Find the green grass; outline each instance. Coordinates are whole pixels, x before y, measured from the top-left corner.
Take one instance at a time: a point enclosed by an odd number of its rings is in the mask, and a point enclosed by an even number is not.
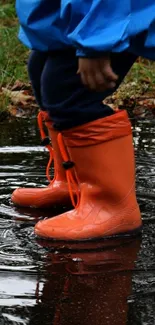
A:
[[[27,59],[27,51],[23,45],[19,42],[17,37],[18,31],[18,23],[15,14],[14,4],[10,2],[10,4],[6,2],[5,4],[1,6],[0,11],[0,45],[1,43],[0,50],[0,87],[8,85],[13,85],[16,80],[20,79],[25,82],[27,81],[26,61]]]
[[[26,62],[27,58],[27,52],[24,47],[20,44],[17,38],[17,30],[18,30],[17,26],[10,27],[5,28],[6,27],[0,27],[0,45],[1,43],[0,50],[0,73],[1,71],[0,80],[0,86],[13,85],[16,80],[19,79],[26,82],[27,80]]]
[[[130,71],[126,77],[123,83],[119,89],[118,92],[118,97],[122,100],[130,99],[132,97],[133,99],[133,97],[137,98],[144,94],[148,94],[149,95],[153,98],[154,97],[155,87],[155,62],[150,61],[145,59],[139,58]]]
[[[2,0],[0,8],[0,90],[3,87],[12,87],[16,80],[20,80],[24,82],[28,81],[27,71],[26,64],[28,52],[26,48],[18,41],[18,22],[15,14],[14,1]],[[4,111],[8,104],[8,98],[0,92],[0,111]]]
[[[6,26],[7,28],[10,24],[10,26],[16,25],[17,19],[16,21],[15,12],[14,4],[12,1],[12,3],[8,1],[8,2],[5,1],[0,8],[0,25]]]
[[[154,89],[155,83],[155,62],[150,61],[145,59],[139,58],[137,62],[133,65],[133,67],[130,72],[128,76],[128,80],[130,81],[132,80],[136,82],[134,83],[139,83],[142,87],[145,86],[144,83],[147,84],[149,89]]]

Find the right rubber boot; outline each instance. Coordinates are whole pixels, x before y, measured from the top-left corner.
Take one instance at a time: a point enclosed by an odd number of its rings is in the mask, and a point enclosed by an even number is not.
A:
[[[59,204],[64,205],[71,205],[71,201],[68,189],[68,184],[66,178],[66,174],[65,170],[62,165],[62,160],[61,155],[57,141],[57,137],[58,133],[53,127],[52,122],[49,118],[46,112],[41,111],[39,114],[39,118],[43,119],[48,130],[49,136],[52,142],[52,146],[46,142],[46,140],[43,129],[40,128],[41,136],[46,146],[51,153],[53,150],[54,162],[54,171],[55,175],[54,178],[47,187],[43,188],[19,188],[14,191],[11,198],[12,202],[17,206],[23,207],[42,208],[48,208]],[[49,176],[48,177],[49,180]]]
[[[141,216],[139,206],[136,198],[135,183],[135,164],[131,124],[128,118],[127,112],[122,110],[111,116],[106,117],[66,130],[59,134],[58,139],[59,146],[64,160],[64,167],[66,167],[66,173],[70,184],[70,177],[77,176],[77,188],[80,187],[80,194],[77,198],[77,205],[74,204],[75,209],[45,220],[38,222],[35,227],[35,234],[42,238],[48,238],[56,240],[66,241],[95,240],[101,238],[116,236],[123,236],[135,234],[141,230],[142,224]]]

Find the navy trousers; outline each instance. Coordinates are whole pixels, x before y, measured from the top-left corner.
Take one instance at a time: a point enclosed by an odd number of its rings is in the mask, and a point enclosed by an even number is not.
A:
[[[109,106],[103,105],[102,101],[108,96],[112,94],[115,90],[110,90],[103,92],[97,92],[90,90],[82,84],[80,77],[77,73],[78,65],[78,60],[76,57],[75,50],[71,49],[45,53],[36,51],[31,52],[28,64],[28,71],[35,97],[41,109],[48,111],[54,123],[54,125],[59,131],[86,123],[113,114],[112,110]],[[120,84],[135,61],[137,56],[126,52],[122,53],[115,53],[111,54],[111,60],[113,69],[119,77],[117,84],[117,88]]]

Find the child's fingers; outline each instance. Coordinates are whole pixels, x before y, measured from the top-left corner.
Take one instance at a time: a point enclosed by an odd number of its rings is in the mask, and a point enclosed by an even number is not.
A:
[[[104,85],[106,80],[105,81],[105,77],[104,76],[100,70],[98,70],[97,72],[96,70],[95,77],[94,75],[96,82],[96,84],[99,85]]]
[[[94,89],[95,91],[96,87],[96,84],[94,76],[91,74],[83,73],[79,74],[81,75],[81,79],[83,84],[93,90]]]
[[[87,85],[90,89],[95,90],[96,90],[96,82],[95,78],[93,74],[88,74],[87,77]]]
[[[103,62],[101,59],[100,61],[100,69],[102,72],[102,73],[107,80],[116,81],[118,80],[118,76],[116,75],[112,69],[111,65],[110,60],[106,60],[106,63],[104,59]]]
[[[81,73],[81,79],[83,84],[92,90],[97,91],[101,91],[103,92],[107,90],[108,89],[115,88],[116,84],[116,83],[112,81],[108,81],[103,75],[98,73],[94,74]]]
[[[105,57],[106,58],[94,59],[79,59],[79,68],[77,72],[79,75],[80,73],[81,79],[83,84],[88,87],[92,90],[99,91],[104,91],[108,89],[115,88],[118,77],[113,71],[111,67],[110,59]]]
[[[87,80],[86,75],[83,73],[81,73],[79,72],[81,79],[82,82],[86,87],[88,83]]]

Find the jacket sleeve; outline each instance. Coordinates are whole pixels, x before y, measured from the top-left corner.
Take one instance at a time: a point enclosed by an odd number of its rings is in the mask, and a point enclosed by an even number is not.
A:
[[[61,18],[62,18],[66,27],[66,32],[67,36],[71,42],[77,49],[77,56],[96,56],[101,54],[101,52],[121,52],[129,47],[129,41],[128,32],[131,10],[130,5],[131,1],[129,0],[62,0],[61,14]]]

